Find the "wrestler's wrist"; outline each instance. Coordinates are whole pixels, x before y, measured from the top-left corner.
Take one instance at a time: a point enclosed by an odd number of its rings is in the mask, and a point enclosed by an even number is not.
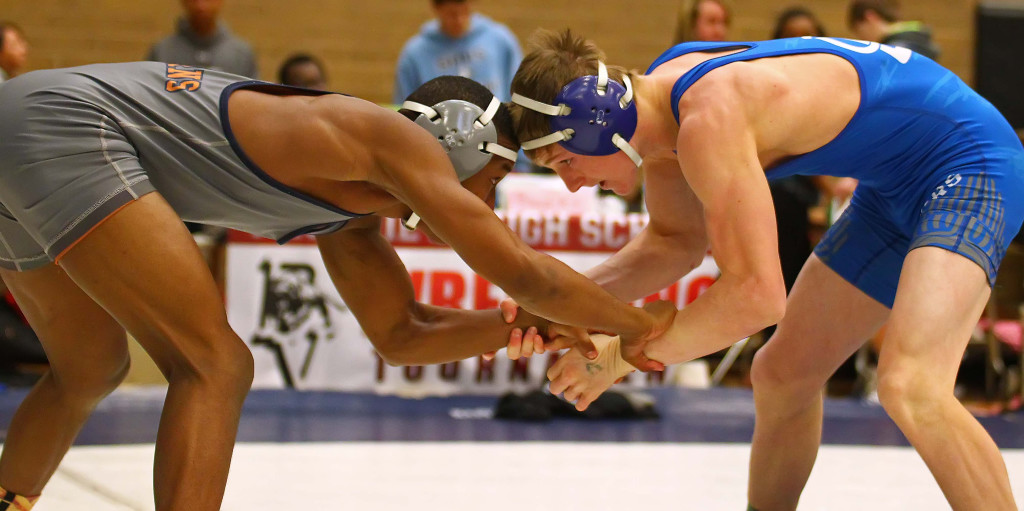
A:
[[[656,322],[654,316],[641,308],[634,308],[634,317],[633,328],[626,330],[621,330],[618,332],[620,336],[633,340],[638,339],[645,339],[649,338],[654,330]]]
[[[613,337],[609,343],[605,348],[603,352],[608,357],[607,362],[612,373],[616,379],[622,378],[637,370],[637,369],[622,358],[620,349],[621,341],[620,337]]]
[[[511,327],[520,328],[525,332],[529,327],[533,326],[537,327],[538,332],[545,333],[551,324],[551,321],[545,318],[533,314],[519,308],[514,319],[510,325]]]

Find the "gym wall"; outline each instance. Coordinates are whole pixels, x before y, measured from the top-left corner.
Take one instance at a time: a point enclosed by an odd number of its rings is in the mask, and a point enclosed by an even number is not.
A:
[[[279,63],[292,51],[309,51],[326,60],[332,88],[376,102],[386,102],[390,98],[395,62],[403,44],[431,15],[430,0],[286,0],[225,0],[223,18],[235,32],[250,42],[258,53],[262,78],[273,80]],[[9,19],[21,25],[31,42],[30,64],[31,69],[71,66],[99,62],[133,61],[143,58],[154,41],[172,32],[181,4],[175,0],[0,0],[0,19]],[[477,10],[509,25],[523,44],[534,29],[571,27],[596,40],[605,49],[611,62],[642,69],[670,44],[678,13],[678,0],[516,0],[475,0]],[[931,25],[943,52],[942,62],[971,84],[974,53],[974,0],[903,0],[904,18],[922,20]],[[733,0],[734,14],[732,37],[738,40],[766,38],[777,14],[788,5],[803,3],[819,14],[831,36],[849,36],[845,21],[847,0],[806,0],[800,2],[753,0]]]

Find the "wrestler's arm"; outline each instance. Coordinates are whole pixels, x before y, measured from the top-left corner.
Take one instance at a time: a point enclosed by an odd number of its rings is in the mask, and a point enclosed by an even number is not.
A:
[[[529,314],[519,315],[513,324],[506,324],[497,309],[481,311],[467,311],[433,306],[416,302],[412,283],[405,266],[380,231],[380,217],[370,216],[352,220],[341,231],[317,237],[317,243],[329,274],[341,296],[378,352],[387,363],[394,365],[426,365],[460,360],[502,348],[514,328],[525,330],[532,325],[545,329],[548,322]]]
[[[677,140],[677,151],[681,171],[703,206],[707,235],[721,275],[703,294],[676,315],[669,334],[647,345],[647,355],[664,363],[687,361],[728,347],[737,341],[779,321],[785,310],[786,295],[778,252],[774,208],[767,181],[757,155],[757,125],[747,106],[755,103],[745,100],[741,77],[724,67],[700,80],[680,101],[680,110],[686,113],[681,123]]]
[[[677,144],[680,169],[703,206],[708,238],[722,275],[706,292],[676,314],[672,324],[662,336],[641,347],[648,358],[667,364],[684,362],[721,350],[765,327],[778,322],[784,313],[786,296],[778,253],[773,204],[764,173],[757,158],[756,132],[728,72],[704,77],[680,102],[680,110],[686,114],[680,126]],[[564,392],[567,399],[578,399],[577,408],[583,409],[615,381],[634,369],[624,363],[629,345],[614,338],[604,345],[595,360],[586,360],[573,349],[562,356],[548,371],[552,392]]]
[[[628,302],[651,295],[671,285],[702,263],[708,244],[704,224],[703,207],[682,175],[676,158],[656,158],[647,157],[644,162],[645,184],[645,198],[649,215],[649,224],[621,249],[600,264],[583,273],[615,297]],[[545,342],[544,339],[514,331],[515,337],[510,338],[507,353],[511,359],[566,348],[563,343]],[[514,308],[514,302],[508,301],[502,305],[507,305]]]
[[[460,185],[447,158],[434,138],[414,124],[395,114],[391,119],[380,118],[374,125],[373,141],[382,146],[402,149],[376,152],[376,168],[382,170],[372,178],[408,206],[477,273],[509,294],[526,310],[562,324],[618,333],[628,338],[645,338],[653,333],[655,325],[651,316],[618,300],[591,281],[554,258],[531,249],[500,221],[483,201]]]
[[[607,260],[585,272],[587,276],[615,296],[625,301],[632,301],[662,290],[677,281],[701,263],[707,248],[702,206],[681,174],[677,160],[649,158],[644,163],[646,187],[645,198],[650,219],[648,224],[638,235]]]
[[[757,156],[756,128],[732,72],[724,68],[703,78],[681,99],[680,108],[685,114],[681,123],[677,140],[677,152],[681,171],[703,206],[707,234],[721,277],[693,302],[678,312],[666,334],[640,348],[651,359],[667,364],[691,360],[720,350],[780,320],[785,310],[786,293],[778,253],[774,208],[765,175]],[[622,341],[622,355],[627,361],[638,346]]]

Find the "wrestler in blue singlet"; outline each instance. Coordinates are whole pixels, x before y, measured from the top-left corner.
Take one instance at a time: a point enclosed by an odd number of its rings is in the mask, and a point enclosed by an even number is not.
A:
[[[654,61],[647,73],[668,61],[688,53],[744,49],[700,63],[677,80],[672,92],[672,108],[678,122],[678,102],[687,89],[707,72],[732,62],[811,53],[828,53],[847,59],[860,74],[861,104],[852,119],[836,138],[814,151],[788,159],[765,170],[769,180],[797,174],[851,177],[861,180],[849,207],[814,251],[823,262],[865,293],[891,308],[902,264],[909,250],[923,246],[937,246],[961,254],[984,268],[992,285],[998,265],[1024,217],[1024,150],[1014,131],[998,111],[951,72],[932,61],[907,49],[854,40],[804,37],[796,39],[735,43],[687,43],[675,46]]]

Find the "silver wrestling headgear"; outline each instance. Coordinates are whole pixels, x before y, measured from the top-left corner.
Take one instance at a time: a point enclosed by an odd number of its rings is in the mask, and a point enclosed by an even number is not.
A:
[[[472,103],[461,100],[445,100],[430,107],[414,101],[405,101],[400,108],[421,113],[414,121],[436,137],[448,156],[460,181],[464,181],[479,172],[490,160],[493,154],[515,162],[517,158],[517,152],[498,144],[497,130],[491,121],[501,106],[500,100],[493,96],[486,110]],[[407,229],[414,229],[419,221],[419,216],[414,213],[402,223]]]

